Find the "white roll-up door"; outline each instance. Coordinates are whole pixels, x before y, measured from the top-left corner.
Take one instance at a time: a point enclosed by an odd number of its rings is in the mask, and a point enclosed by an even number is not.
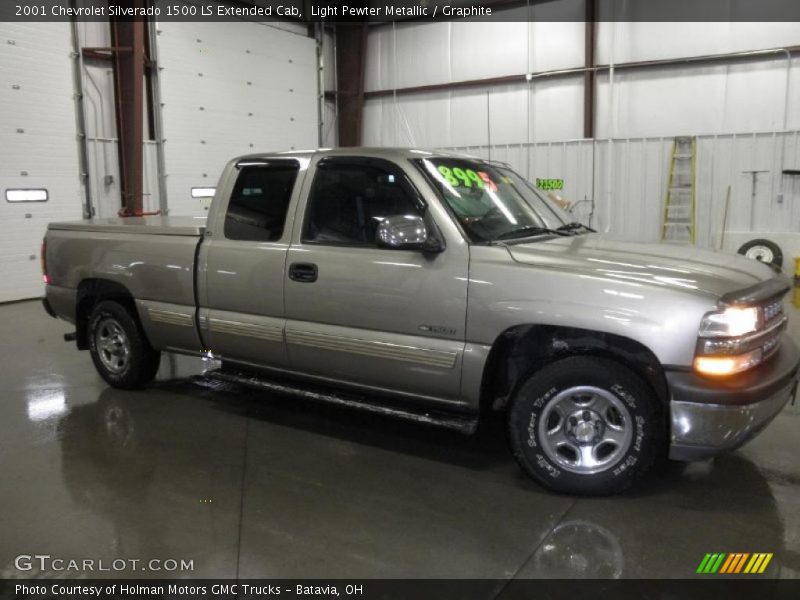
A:
[[[261,151],[285,150],[316,147],[318,136],[317,73],[315,40],[305,35],[305,28],[298,27],[296,33],[273,25],[243,21],[222,23],[184,22],[157,23],[157,43],[162,112],[167,197],[169,214],[204,215],[209,203],[209,198],[192,197],[192,188],[213,188],[226,162],[237,155]]]
[[[0,165],[0,302],[43,296],[44,291],[39,261],[40,246],[48,221],[81,219],[82,200],[73,90],[71,24],[42,22],[18,23],[0,22]]]

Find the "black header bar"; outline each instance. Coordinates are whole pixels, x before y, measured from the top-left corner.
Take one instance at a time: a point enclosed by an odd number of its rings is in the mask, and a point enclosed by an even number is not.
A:
[[[374,24],[393,22],[429,22],[463,20],[494,22],[533,22],[584,21],[588,13],[586,3],[594,4],[595,21],[730,22],[771,22],[800,21],[800,0],[348,0],[237,0],[226,2],[207,0],[150,0],[143,12],[137,11],[124,0],[3,0],[0,4],[0,21],[10,22],[65,21],[70,19],[103,21],[110,18],[121,19],[149,18],[159,21],[235,21],[240,20],[309,22],[369,22]]]

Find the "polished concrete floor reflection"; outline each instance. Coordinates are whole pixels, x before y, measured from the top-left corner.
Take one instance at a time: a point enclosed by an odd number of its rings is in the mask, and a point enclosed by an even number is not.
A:
[[[773,552],[770,577],[800,576],[800,412],[790,406],[763,435],[738,452],[709,461],[659,470],[632,493],[613,498],[581,499],[550,494],[527,479],[510,458],[499,422],[470,437],[236,388],[204,385],[189,377],[203,367],[201,361],[165,355],[157,384],[139,393],[109,389],[95,373],[88,354],[61,340],[69,325],[46,317],[37,301],[0,306],[0,577],[64,576],[48,567],[19,572],[14,563],[18,555],[46,554],[63,559],[181,559],[194,561],[192,572],[154,573],[127,566],[125,571],[83,574],[96,576],[269,577],[487,577],[691,577],[706,551]],[[792,335],[800,336],[800,319],[793,319]]]

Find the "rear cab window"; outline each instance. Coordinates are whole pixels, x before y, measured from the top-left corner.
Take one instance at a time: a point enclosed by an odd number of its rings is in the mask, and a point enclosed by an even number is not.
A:
[[[226,239],[265,242],[281,239],[285,226],[288,209],[299,170],[299,163],[294,160],[266,160],[249,162],[238,167],[239,173],[226,212],[224,226],[224,234]]]

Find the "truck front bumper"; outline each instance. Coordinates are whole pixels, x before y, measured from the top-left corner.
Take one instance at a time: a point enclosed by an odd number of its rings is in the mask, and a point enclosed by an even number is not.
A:
[[[671,437],[669,457],[676,460],[697,460],[736,449],[751,439],[767,426],[795,394],[800,374],[800,352],[792,339],[785,337],[778,352],[764,364],[729,380],[709,380],[689,371],[668,371],[666,375],[670,391]]]

